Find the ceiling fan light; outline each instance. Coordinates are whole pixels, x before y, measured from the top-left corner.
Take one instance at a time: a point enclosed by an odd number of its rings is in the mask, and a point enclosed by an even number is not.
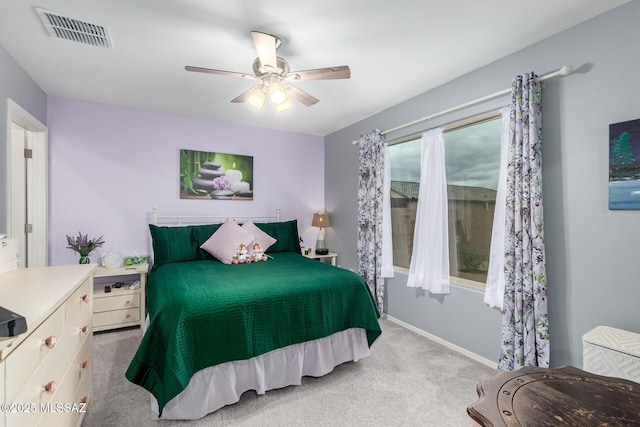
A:
[[[285,88],[278,82],[273,82],[270,86],[270,98],[273,103],[277,105],[281,104],[287,101],[287,96]]]
[[[285,101],[278,104],[275,104],[275,108],[277,112],[280,112],[285,111],[291,108],[291,105],[289,101],[287,100],[285,100]]]
[[[255,87],[250,93],[247,100],[248,103],[257,109],[262,109],[265,102],[266,96],[265,92],[263,91],[261,87]]]

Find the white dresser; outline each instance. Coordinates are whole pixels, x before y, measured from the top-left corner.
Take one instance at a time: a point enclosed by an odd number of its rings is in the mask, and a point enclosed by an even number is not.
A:
[[[0,241],[0,274],[13,270],[17,269],[19,262],[19,258],[18,239],[10,239],[2,238]]]
[[[91,394],[92,334],[91,318],[94,265],[72,265],[21,269],[0,274],[0,305],[25,317],[29,328],[26,332],[10,339],[0,340],[0,402],[3,410],[0,414],[0,427],[44,426],[49,427],[75,427],[81,425]]]

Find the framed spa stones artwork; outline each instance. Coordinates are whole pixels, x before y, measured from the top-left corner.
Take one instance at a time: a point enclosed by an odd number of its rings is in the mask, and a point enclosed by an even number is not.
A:
[[[180,199],[227,200],[253,200],[253,157],[241,155],[180,149]]]

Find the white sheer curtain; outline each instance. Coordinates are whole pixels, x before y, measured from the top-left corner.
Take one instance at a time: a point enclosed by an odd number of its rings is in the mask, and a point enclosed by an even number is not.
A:
[[[504,265],[505,229],[506,219],[505,215],[506,201],[506,189],[509,139],[510,135],[510,107],[505,107],[500,110],[502,119],[501,148],[499,178],[497,190],[491,240],[489,265],[484,298],[484,302],[491,307],[497,307],[502,309],[504,297],[505,282]]]
[[[421,175],[413,243],[407,286],[422,288],[434,294],[449,294],[449,255],[448,232],[448,211],[443,129],[438,128],[427,131],[422,134],[421,147]]]
[[[393,259],[393,248],[391,216],[390,186],[391,180],[391,174],[390,157],[388,144],[385,143],[383,151],[384,158],[383,175],[383,221],[382,226],[383,230],[382,243],[382,253],[381,278],[394,278]]]

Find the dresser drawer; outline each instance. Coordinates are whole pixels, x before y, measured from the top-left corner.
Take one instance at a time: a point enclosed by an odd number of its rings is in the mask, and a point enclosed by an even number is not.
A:
[[[117,310],[105,312],[95,313],[93,317],[93,323],[94,329],[103,326],[127,323],[135,322],[139,322],[140,318],[140,308],[133,308],[131,309]]]
[[[19,252],[18,245],[18,239],[0,239],[0,264],[4,264],[8,262],[13,262],[17,261]]]
[[[73,336],[73,339],[79,344],[87,335],[92,333],[91,322],[91,303],[88,303],[83,300],[84,295],[89,295],[90,289],[92,290],[91,281],[85,282],[79,290],[81,292],[76,292],[65,305],[66,311],[65,335]]]
[[[40,414],[18,413],[8,415],[8,423],[7,427],[36,425],[41,415],[43,417],[39,424],[49,427],[58,425],[63,426],[69,426],[70,414],[56,413],[49,413],[45,410],[40,410],[44,404],[53,407],[61,403],[73,403],[78,386],[90,373],[91,339],[85,336],[80,347],[76,342],[76,336],[65,335],[50,354],[38,368],[17,395],[14,401],[15,403],[30,404],[36,405]],[[44,385],[55,382],[55,388],[52,393],[42,392]]]
[[[78,410],[80,407],[76,398],[77,391],[80,384],[86,375],[81,375],[85,372],[89,371],[90,368],[88,364],[86,370],[81,369],[79,360],[82,353],[83,360],[87,360],[90,349],[89,340],[85,340],[82,350],[77,354],[67,372],[59,387],[51,400],[51,405],[56,408],[62,406],[65,410],[60,412],[44,414],[39,424],[46,427],[64,427],[77,425],[79,418]]]
[[[26,403],[38,405],[49,403],[60,391],[68,372],[72,370],[76,376],[78,373],[74,366],[70,365],[70,361],[74,360],[80,348],[80,347],[71,336],[64,336],[51,351],[51,353],[39,366],[26,382],[13,400],[16,403]],[[53,386],[49,391],[45,391],[47,385]],[[71,386],[75,388],[76,382]],[[90,341],[85,338],[85,342]]]
[[[94,305],[93,309],[94,313],[123,309],[138,307],[140,307],[140,293],[135,294],[121,295],[110,297],[95,298],[93,303]]]
[[[6,427],[25,427],[38,425],[38,421],[43,416],[40,410],[40,406],[38,403],[16,402],[16,405],[21,404],[18,410],[18,406],[15,406],[16,412],[6,412]]]
[[[54,399],[55,403],[52,402],[53,406],[57,403],[67,404],[63,407],[68,408],[68,412],[58,413],[48,413],[44,414],[37,426],[48,427],[68,427],[79,426],[82,419],[89,410],[89,402],[91,390],[90,371],[88,375],[84,375],[80,381],[78,387],[74,389],[70,396],[65,387],[64,397],[60,394],[60,399]]]
[[[0,403],[6,402],[5,401],[5,386],[4,388],[5,380],[5,363],[4,361],[0,361]],[[0,411],[0,427],[5,427],[5,413],[2,411]]]
[[[85,375],[81,380],[81,382],[76,392],[74,403],[79,403],[80,412],[76,413],[77,417],[77,422],[81,422],[86,413],[90,411],[91,403],[91,376],[89,372],[89,375]]]
[[[10,271],[15,270],[18,266],[19,257],[18,240],[16,239],[0,239],[0,274]]]
[[[24,340],[5,362],[6,366],[5,378],[6,384],[6,401],[12,402],[25,383],[43,361],[56,351],[59,340],[63,339],[64,319],[64,306],[61,306],[34,331],[29,337]],[[44,343],[49,337],[55,337],[56,343],[53,348],[48,348]]]
[[[91,350],[91,339],[86,339],[78,352],[75,356],[64,380],[70,383],[74,393],[85,376],[90,376],[91,374],[92,363]],[[70,402],[73,400],[67,400],[63,402]]]
[[[84,326],[88,324],[91,313],[92,282],[92,278],[88,278],[82,284],[65,303],[66,317],[66,324],[67,330],[73,327]]]

